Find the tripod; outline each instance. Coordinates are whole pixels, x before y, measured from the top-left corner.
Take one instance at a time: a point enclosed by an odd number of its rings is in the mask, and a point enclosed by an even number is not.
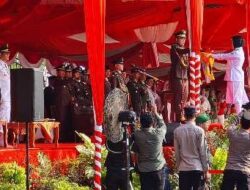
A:
[[[125,152],[124,156],[125,154],[125,164],[126,180],[126,190],[133,190],[133,187],[130,180],[130,172],[132,168],[130,164],[131,161],[130,156],[131,156],[130,151],[129,133],[128,126],[129,128],[129,123],[125,122],[122,122],[122,127],[124,128],[124,132],[125,138],[123,142]]]
[[[26,165],[26,169],[25,167],[26,171],[26,190],[29,190],[30,185],[29,174],[30,170],[29,161],[29,129],[28,125],[29,126],[28,122],[25,122],[26,132],[26,156],[25,154],[26,161],[25,159]]]

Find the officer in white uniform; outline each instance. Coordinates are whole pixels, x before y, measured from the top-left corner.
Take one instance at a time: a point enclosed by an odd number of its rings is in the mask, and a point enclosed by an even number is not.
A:
[[[213,57],[218,60],[227,60],[226,71],[225,77],[224,80],[227,81],[226,102],[228,104],[234,104],[238,115],[241,111],[243,103],[244,104],[248,102],[249,102],[244,86],[244,73],[242,67],[245,59],[244,52],[242,47],[244,42],[243,38],[240,36],[233,36],[232,39],[234,50],[233,51],[229,53],[213,54]]]
[[[0,120],[8,121],[10,120],[11,104],[10,84],[10,72],[7,63],[9,60],[10,52],[8,46],[8,44],[5,44],[0,47],[0,98]],[[3,128],[0,124],[0,146],[2,145],[3,147]]]

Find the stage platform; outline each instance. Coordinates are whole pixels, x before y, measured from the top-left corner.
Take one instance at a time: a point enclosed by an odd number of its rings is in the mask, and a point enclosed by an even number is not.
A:
[[[32,164],[36,165],[37,163],[37,156],[39,152],[43,153],[49,157],[52,161],[58,160],[62,160],[66,159],[75,158],[77,157],[78,153],[75,147],[76,147],[77,144],[73,143],[67,144],[62,143],[56,148],[54,144],[47,144],[41,143],[43,144],[36,143],[36,148],[29,148],[30,162]],[[20,144],[16,147],[12,148],[0,148],[0,163],[9,162],[14,162],[14,161],[21,165],[25,165],[25,144]]]
[[[68,159],[72,159],[77,157],[78,153],[75,147],[79,144],[73,143],[60,143],[58,147],[56,149],[55,144],[36,143],[36,147],[34,148],[29,148],[29,153],[30,163],[34,165],[38,165],[37,156],[39,152],[43,153],[49,157],[52,162],[55,161],[63,160]],[[16,162],[20,165],[25,166],[25,144],[19,144],[17,147],[13,148],[0,148],[0,163],[9,162]],[[173,147],[164,147],[163,149],[164,155],[168,164],[169,168],[173,168],[173,158],[172,160],[173,152]]]

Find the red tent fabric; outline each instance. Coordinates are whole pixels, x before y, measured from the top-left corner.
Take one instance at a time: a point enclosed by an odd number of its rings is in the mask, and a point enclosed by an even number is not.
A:
[[[89,60],[88,58],[89,65],[91,86],[93,94],[93,98],[95,114],[95,118],[96,122],[95,131],[94,136],[95,134],[95,165],[94,167],[95,171],[94,184],[95,190],[101,190],[101,156],[102,134],[103,113],[104,99],[104,80],[105,76],[104,72],[105,64],[105,23],[106,7],[105,0],[95,0],[91,1],[85,1],[84,4],[85,22],[86,28],[87,46],[88,54]]]
[[[81,1],[61,1],[43,0],[39,1],[29,0],[22,0],[16,1],[6,0],[2,0],[0,4],[0,43],[8,42],[13,51],[21,51],[31,62],[35,62],[39,57],[44,57],[52,60],[53,64],[59,64],[64,60],[71,60],[81,63],[86,63],[87,53],[86,45],[83,41],[85,29],[83,13]],[[183,29],[187,29],[185,9],[185,0],[163,1],[130,1],[124,2],[121,0],[107,0],[106,30],[106,34],[119,42],[106,44],[106,54],[110,57],[114,56],[118,54],[122,55],[123,50],[140,42],[134,33],[134,29],[173,22],[179,22],[176,30]],[[217,50],[230,49],[231,45],[230,37],[242,31],[246,28],[246,20],[245,1],[241,0],[205,0],[204,21],[202,43],[202,48],[209,48]],[[173,37],[162,44],[169,45],[174,41]],[[83,34],[77,39],[70,38],[77,34]],[[37,56],[36,60],[33,55]],[[60,57],[59,61],[55,60]],[[141,65],[142,59],[139,60]]]

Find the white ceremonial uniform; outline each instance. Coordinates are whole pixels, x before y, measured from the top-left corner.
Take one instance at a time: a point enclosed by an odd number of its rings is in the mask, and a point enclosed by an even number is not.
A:
[[[240,48],[235,48],[232,52],[228,53],[214,54],[213,55],[214,58],[220,60],[227,60],[226,71],[225,77],[224,80],[228,82],[227,83],[226,102],[229,104],[235,104],[235,106],[237,114],[241,111],[242,104],[249,102],[244,86],[244,72],[242,68],[245,59],[244,52],[242,47],[238,47]]]
[[[11,104],[10,84],[10,72],[8,66],[4,61],[0,60],[0,87],[1,93],[0,110],[0,120],[4,120],[8,121],[10,120]],[[0,132],[3,132],[2,126],[0,126]]]

